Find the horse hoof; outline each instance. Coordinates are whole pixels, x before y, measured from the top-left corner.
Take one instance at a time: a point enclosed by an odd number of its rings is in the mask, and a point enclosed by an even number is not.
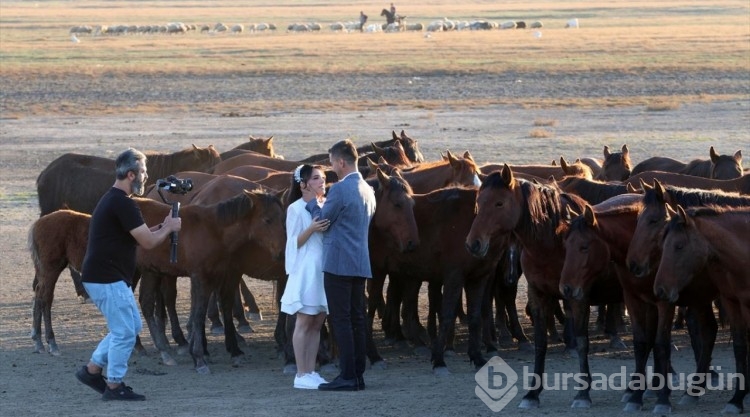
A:
[[[624,408],[623,409],[624,412],[640,412],[642,409],[642,404],[640,404],[632,402],[627,402]]]
[[[80,304],[84,304],[91,303],[91,301],[89,297],[84,297],[86,296],[79,295],[78,298],[78,300]]]
[[[323,373],[333,374],[338,372],[338,369],[335,364],[331,363],[327,363],[329,364],[323,365],[320,367],[320,371]],[[385,369],[385,366],[384,361],[380,361],[373,364],[372,363],[372,368],[374,369]],[[383,368],[378,368],[378,364],[382,363],[383,364]],[[293,372],[296,373],[296,365],[294,365],[295,368]]]
[[[522,400],[518,406],[519,409],[535,409],[539,408],[539,402],[538,400],[526,399],[522,399]]]
[[[177,347],[176,351],[178,355],[183,356],[189,353],[189,346],[187,345],[183,345]]]
[[[437,367],[433,369],[433,371],[434,375],[440,377],[446,377],[450,375],[451,375],[451,373],[448,369],[447,367]]]
[[[631,392],[626,392],[622,395],[621,399],[621,403],[628,403],[634,394]]]
[[[671,414],[672,410],[672,409],[671,405],[667,404],[656,404],[652,412],[654,414],[664,415],[665,414]]]
[[[586,409],[590,408],[592,404],[590,400],[581,399],[577,399],[572,401],[571,408],[576,409]]]
[[[610,342],[609,346],[611,349],[615,349],[622,350],[628,349],[628,347],[619,337],[617,338],[613,338]]]
[[[648,389],[644,392],[643,399],[654,399],[658,396],[656,391],[649,389]]]
[[[241,356],[238,356],[231,358],[231,366],[236,368],[241,366],[242,362],[243,364],[243,359],[244,355],[239,355]]]
[[[207,365],[203,365],[199,367],[197,367],[195,368],[196,372],[201,375],[208,375],[211,373],[209,368]]]
[[[55,348],[50,348],[48,352],[51,356],[53,356],[57,357],[61,356],[61,353],[59,349]]]
[[[210,330],[211,334],[216,335],[223,335],[224,333],[224,327],[222,326],[212,326]]]
[[[296,374],[297,372],[297,368],[296,364],[288,364],[283,367],[282,373],[286,375]]]
[[[456,356],[456,354],[454,350],[445,350],[444,355],[446,357],[450,357],[452,358]]]
[[[423,356],[423,357],[432,355],[431,354],[431,350],[424,346],[419,346],[414,349],[414,354],[418,356]]]
[[[174,358],[172,358],[170,354],[166,352],[160,352],[162,363],[167,366],[175,366],[178,364]]]
[[[240,325],[237,327],[237,331],[244,333],[254,333],[254,329],[248,324],[242,324],[244,325]]]
[[[372,369],[382,370],[386,370],[387,369],[387,365],[385,361],[386,360],[382,360],[372,363],[371,368]],[[334,369],[336,369],[335,367],[334,365]]]
[[[262,313],[258,312],[259,313],[252,313],[248,312],[246,315],[246,318],[251,321],[261,321],[263,320]]]
[[[744,411],[743,410],[742,408],[738,407],[734,404],[727,404],[722,411],[722,414],[740,414]]]

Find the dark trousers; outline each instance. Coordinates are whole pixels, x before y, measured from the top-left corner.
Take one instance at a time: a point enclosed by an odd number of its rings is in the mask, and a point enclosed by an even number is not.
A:
[[[366,278],[349,276],[343,276],[324,272],[324,284],[329,310],[329,321],[331,325],[334,337],[339,349],[339,364],[341,377],[345,379],[353,379],[358,376],[362,376],[366,366],[366,353],[365,288]]]

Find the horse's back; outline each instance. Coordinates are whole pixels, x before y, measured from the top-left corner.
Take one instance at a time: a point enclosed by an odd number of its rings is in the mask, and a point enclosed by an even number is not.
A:
[[[67,153],[58,158],[48,165],[40,174],[37,179],[37,190],[41,215],[47,214],[64,207],[80,212],[91,213],[101,197],[111,186],[114,182],[115,176],[115,160],[94,156],[71,153]]]
[[[651,157],[637,164],[631,172],[631,177],[643,172],[648,171],[680,172],[688,165],[672,158],[664,157]]]

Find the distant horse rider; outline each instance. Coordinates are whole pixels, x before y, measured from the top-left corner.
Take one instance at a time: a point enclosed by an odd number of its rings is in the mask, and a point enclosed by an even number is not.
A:
[[[360,31],[363,32],[363,29],[366,22],[368,18],[369,17],[362,12],[364,11],[361,11],[360,14],[359,23],[360,21],[359,27],[360,25]]]
[[[390,11],[391,15],[394,20],[394,21],[398,21],[396,13],[396,8],[394,4],[395,3],[390,3]]]

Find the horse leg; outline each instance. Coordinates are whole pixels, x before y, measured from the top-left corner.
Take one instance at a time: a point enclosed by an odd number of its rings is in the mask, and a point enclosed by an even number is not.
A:
[[[217,298],[216,294],[212,292],[209,297],[207,313],[207,316],[211,323],[210,330],[212,334],[223,334],[225,331],[225,329],[219,314],[219,307]]]
[[[505,308],[512,337],[518,341],[519,346],[519,350],[531,350],[531,345],[520,324],[518,313],[515,301],[517,297],[517,284],[511,287],[504,286],[504,292],[503,296]]]
[[[653,347],[653,342],[655,338],[658,313],[654,306],[640,300],[624,288],[623,294],[624,300],[630,312],[634,348],[635,370],[621,401],[627,403],[622,411],[629,412],[641,411],[643,404],[643,396],[647,387],[646,380],[646,368],[649,355]]]
[[[679,404],[684,405],[688,405],[695,404],[698,400],[705,392],[706,384],[715,372],[710,370],[711,356],[715,342],[718,326],[710,301],[706,303],[701,303],[688,307],[687,312],[686,321],[696,362],[696,374],[699,379],[694,386],[690,380],[690,385],[680,400]]]
[[[402,332],[399,319],[401,303],[402,303],[405,283],[403,277],[393,276],[396,274],[389,274],[389,282],[387,292],[386,303],[381,325],[385,335],[385,343],[392,344],[401,340],[406,340]]]
[[[481,353],[482,315],[483,305],[487,299],[484,295],[487,282],[489,278],[489,274],[477,277],[474,277],[466,282],[465,287],[467,307],[467,315],[469,331],[468,356],[477,370],[478,370],[487,363]],[[491,343],[487,351],[497,351],[497,348]],[[484,310],[488,313],[488,308]]]
[[[142,313],[145,320],[154,344],[160,354],[163,363],[168,366],[174,366],[178,364],[172,357],[169,352],[169,344],[166,337],[164,324],[164,320],[156,316],[155,312],[157,303],[157,298],[163,298],[160,291],[162,275],[155,271],[142,271],[142,277],[140,281],[140,288],[139,301]]]
[[[430,340],[435,340],[437,337],[439,315],[442,307],[442,287],[439,283],[432,281],[428,281],[428,323],[427,330]]]
[[[292,337],[287,335],[286,327],[287,314],[279,310],[274,331],[274,339],[276,343],[276,350],[277,354],[284,353],[288,338]],[[284,278],[280,279],[277,284],[277,291],[283,295],[287,281],[287,277],[285,275]],[[280,310],[280,300],[276,296],[275,302],[276,308]]]
[[[177,351],[180,355],[188,353],[188,342],[180,326],[179,317],[176,310],[177,288],[177,277],[173,276],[167,276],[162,278],[161,290],[162,294],[162,299],[169,318],[171,329],[171,334],[174,341],[178,346]]]
[[[623,303],[617,302],[619,303],[611,303],[607,304],[606,318],[605,323],[604,333],[610,340],[610,348],[621,349],[626,349],[627,347],[619,336],[619,331],[624,325],[623,316],[624,312],[623,307]]]
[[[573,401],[571,407],[574,408],[591,408],[590,390],[592,382],[588,358],[589,348],[588,326],[590,311],[590,305],[586,297],[581,300],[570,300],[571,318],[576,342],[575,345],[579,362],[579,373],[585,382],[585,386],[577,388],[578,392]]]
[[[574,354],[577,350],[577,342],[575,334],[575,328],[574,323],[572,317],[572,308],[570,302],[566,300],[563,300],[563,304],[566,317],[563,328],[563,339],[565,346],[564,351],[569,354]]]
[[[671,413],[671,403],[669,398],[671,391],[667,378],[671,378],[670,372],[671,368],[671,329],[675,312],[675,306],[666,302],[661,301],[657,303],[659,311],[654,348],[654,377],[657,381],[658,390],[657,395],[657,401],[654,408],[653,413],[658,414],[666,414]]]
[[[748,383],[750,375],[748,371],[748,328],[742,314],[741,307],[736,301],[722,297],[722,303],[729,319],[733,342],[733,351],[735,358],[735,371],[740,377],[739,381],[736,379],[731,382],[735,385],[735,391],[733,396],[723,409],[722,413],[729,414],[738,414],[744,411],[743,401],[748,392]]]
[[[198,276],[191,276],[191,329],[189,337],[189,342],[190,352],[194,362],[194,367],[197,373],[202,374],[210,374],[210,370],[206,359],[207,353],[207,345],[205,329],[205,324],[208,305],[208,301],[210,294],[210,290],[203,281],[202,277]]]
[[[376,314],[383,319],[385,304],[385,300],[383,296],[383,292],[386,274],[382,272],[379,269],[372,267],[372,277],[367,284],[368,306],[368,317],[371,328],[374,321],[375,314]]]
[[[451,274],[446,274],[443,285],[443,300],[441,308],[441,318],[437,338],[433,340],[432,347],[431,361],[433,365],[433,372],[439,376],[445,376],[450,374],[445,361],[445,347],[449,331],[456,318],[456,306],[460,299],[463,289],[463,276],[459,273],[455,272]]]
[[[488,355],[493,356],[498,355],[498,350],[495,344],[497,340],[497,332],[492,309],[494,297],[494,291],[490,290],[488,291],[483,291],[481,295],[481,313],[482,341]],[[492,287],[496,282],[495,276],[491,275],[491,282],[486,283],[486,287]]]
[[[678,306],[680,307],[677,307],[676,315],[673,327],[674,330],[681,330],[684,328],[685,322],[686,307],[682,306]]]
[[[528,295],[531,315],[535,323],[539,323],[534,328],[535,360],[534,367],[534,371],[532,375],[531,387],[522,400],[518,407],[522,409],[534,409],[538,408],[540,404],[539,397],[543,389],[542,377],[544,374],[546,354],[548,341],[547,338],[547,319],[552,315],[555,308],[559,308],[559,304],[557,300],[542,294],[533,286],[529,284],[528,291]]]
[[[219,297],[225,324],[224,328],[225,346],[228,353],[230,353],[232,366],[236,367],[241,364],[244,353],[239,346],[239,341],[243,338],[237,333],[232,316],[235,297],[239,288],[239,281],[242,275],[237,273],[227,272],[218,289],[214,289],[214,294],[218,290]]]
[[[243,305],[246,312],[246,317],[248,320],[259,321],[263,320],[263,317],[256,300],[254,296],[248,287],[244,279],[240,280],[240,291],[241,297],[244,301]]]
[[[233,317],[237,320],[237,330],[248,333],[254,332],[247,320],[242,302],[242,296],[241,294],[243,284],[244,286],[244,281],[241,277],[238,287],[234,293],[234,301],[232,304],[232,313]]]
[[[403,322],[403,330],[407,339],[417,347],[417,351],[421,347],[426,346],[429,342],[426,331],[420,322],[418,314],[418,301],[419,293],[422,283],[421,281],[414,280],[410,280],[405,285],[401,315]]]

